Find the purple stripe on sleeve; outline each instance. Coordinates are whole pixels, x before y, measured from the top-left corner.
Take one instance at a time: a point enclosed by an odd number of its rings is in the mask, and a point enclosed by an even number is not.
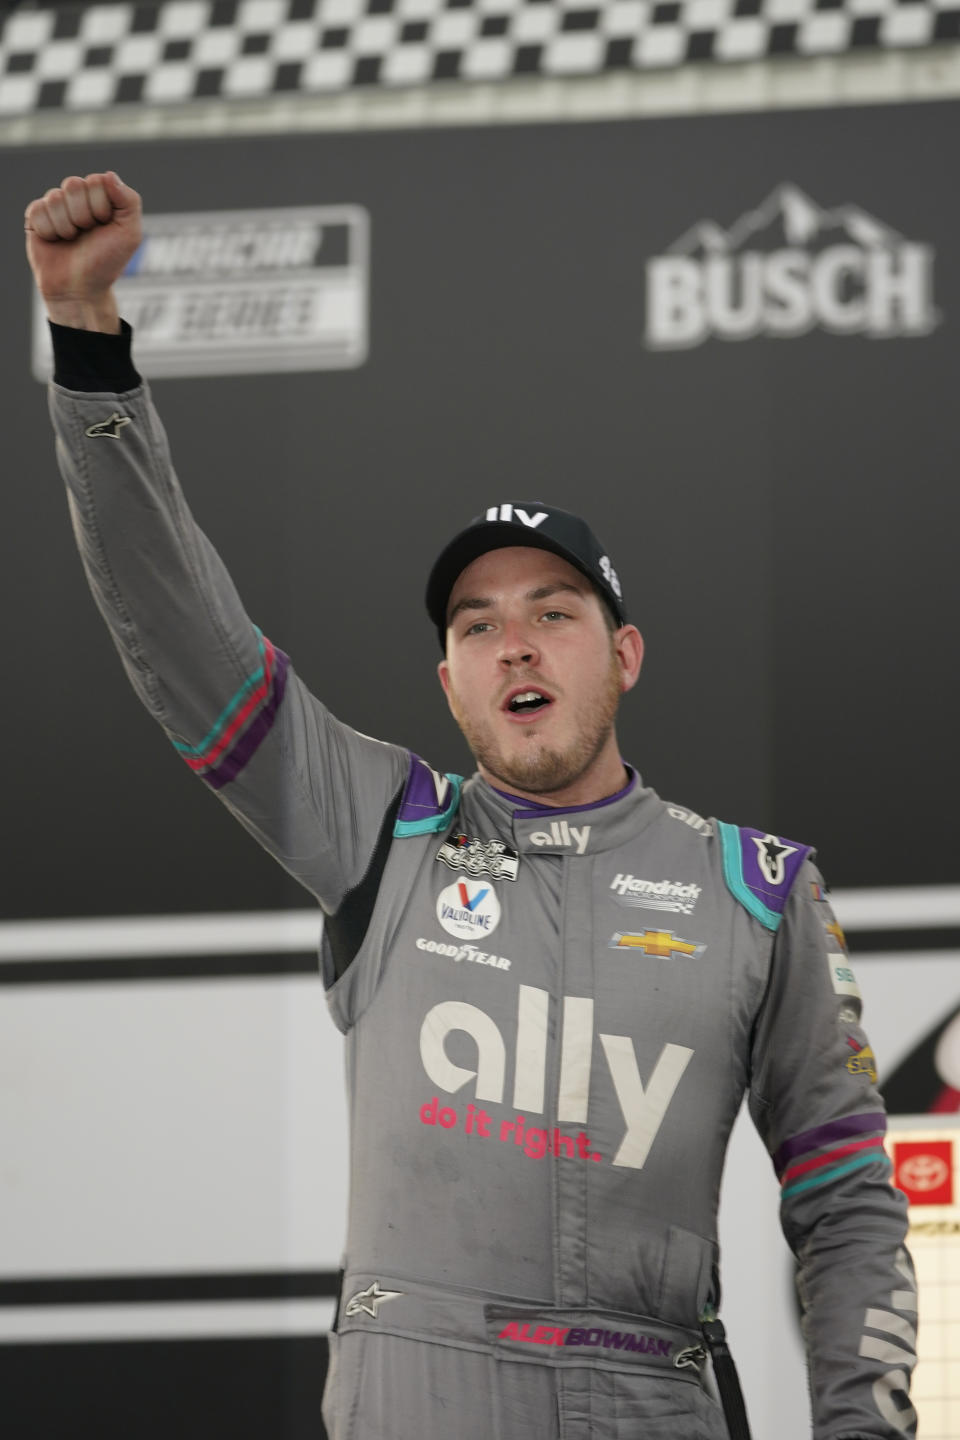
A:
[[[799,1134],[785,1141],[772,1159],[779,1179],[789,1162],[797,1157],[851,1137],[878,1131],[882,1134],[886,1132],[886,1116],[884,1112],[873,1112],[865,1114],[845,1117]]]
[[[398,822],[416,822],[431,816],[442,814],[451,801],[451,783],[440,777],[418,756],[411,752],[409,774],[398,814]],[[441,797],[438,793],[437,778],[446,784]]]
[[[271,694],[252,722],[218,764],[202,774],[202,778],[215,790],[222,788],[236,777],[250,760],[273,725],[285,692],[289,660],[286,654],[275,647],[276,663]]]

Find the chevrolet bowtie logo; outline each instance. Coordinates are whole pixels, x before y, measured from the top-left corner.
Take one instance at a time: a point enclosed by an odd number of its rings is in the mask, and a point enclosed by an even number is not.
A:
[[[835,921],[831,922],[825,922],[826,931],[837,940],[843,950],[847,951],[847,945],[844,932],[839,924]]]
[[[670,932],[659,930],[647,930],[641,934],[634,933],[616,932],[610,940],[610,948],[623,948],[639,950],[646,954],[659,958],[671,958],[675,956],[684,956],[698,959],[706,950],[706,944],[688,942]]]

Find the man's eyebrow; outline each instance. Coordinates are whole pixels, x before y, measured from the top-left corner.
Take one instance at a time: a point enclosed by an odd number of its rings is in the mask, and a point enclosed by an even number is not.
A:
[[[457,603],[448,616],[447,625],[451,625],[458,614],[466,610],[482,610],[492,607],[494,603],[493,599],[489,597],[464,597]]]
[[[534,602],[545,599],[556,593],[566,591],[580,596],[584,593],[580,586],[565,581],[557,581],[546,584],[528,592],[524,598],[528,601]],[[452,625],[458,614],[464,611],[474,611],[492,608],[496,601],[491,597],[473,597],[467,596],[458,601],[448,616],[447,625]]]
[[[567,591],[580,596],[584,593],[583,589],[579,586],[567,581],[554,581],[527,593],[526,600],[535,601],[547,598],[555,593]]]

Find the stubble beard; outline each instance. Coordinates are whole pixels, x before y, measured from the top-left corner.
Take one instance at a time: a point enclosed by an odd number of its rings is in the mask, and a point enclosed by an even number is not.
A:
[[[505,754],[495,736],[492,725],[469,716],[461,706],[455,693],[451,688],[449,699],[454,717],[479,765],[507,788],[532,794],[547,795],[565,789],[583,776],[600,756],[612,732],[621,694],[621,676],[613,651],[605,682],[589,700],[581,717],[576,737],[565,750],[554,749],[536,735],[519,730],[524,748],[511,755]]]

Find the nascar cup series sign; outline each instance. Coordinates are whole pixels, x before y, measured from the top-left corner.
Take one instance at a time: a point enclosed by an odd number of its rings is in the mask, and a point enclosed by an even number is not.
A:
[[[367,355],[368,261],[368,213],[355,205],[158,215],[145,216],[143,241],[116,287],[120,313],[135,329],[137,365],[149,378],[302,371],[359,366]],[[50,345],[41,302],[35,310],[34,374],[45,381],[51,370]]]
[[[762,336],[796,338],[816,329],[837,335],[860,335],[872,338],[917,337],[930,334],[939,322],[932,297],[934,253],[930,246],[913,242],[852,204],[824,210],[794,185],[784,184],[726,231],[711,219],[698,222],[665,252],[647,261],[646,344],[649,349],[693,348],[712,338],[730,341]]]

